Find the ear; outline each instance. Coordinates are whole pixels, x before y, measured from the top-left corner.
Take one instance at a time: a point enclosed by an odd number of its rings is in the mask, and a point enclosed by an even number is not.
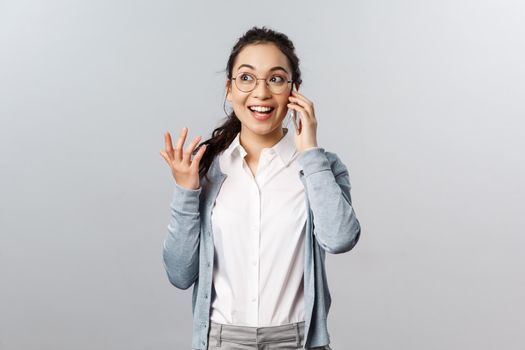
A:
[[[232,100],[231,91],[231,86],[232,80],[228,79],[227,78],[225,87],[226,89],[226,97],[229,102],[233,101]]]

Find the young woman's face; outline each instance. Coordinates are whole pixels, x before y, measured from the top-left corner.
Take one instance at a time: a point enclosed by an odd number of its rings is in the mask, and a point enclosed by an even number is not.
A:
[[[281,133],[282,123],[288,110],[287,106],[291,90],[291,84],[287,84],[283,92],[277,94],[271,91],[264,80],[259,80],[254,90],[250,92],[244,92],[240,90],[233,80],[227,80],[227,98],[231,103],[235,113],[242,124],[243,131],[259,135],[266,135],[274,133]],[[259,79],[266,79],[272,77],[278,80],[284,78],[288,80],[292,80],[292,72],[287,58],[274,44],[266,43],[262,44],[252,44],[247,46],[240,51],[234,63],[232,71],[232,78],[238,77],[240,73],[250,73]],[[263,106],[273,108],[270,114],[258,113],[252,110],[255,106]],[[244,74],[240,78],[250,80]]]

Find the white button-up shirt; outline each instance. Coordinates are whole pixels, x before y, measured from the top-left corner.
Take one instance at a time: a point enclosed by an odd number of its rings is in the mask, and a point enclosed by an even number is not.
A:
[[[298,154],[291,130],[274,147],[262,149],[255,178],[244,158],[247,153],[240,143],[240,132],[227,149],[219,155],[220,168],[227,176],[216,199],[212,212],[212,226],[215,254],[211,311],[210,319],[218,323],[257,327],[274,326],[304,321],[304,294],[303,283],[304,261],[304,243],[306,216],[305,191],[298,174],[302,167],[295,160]]]

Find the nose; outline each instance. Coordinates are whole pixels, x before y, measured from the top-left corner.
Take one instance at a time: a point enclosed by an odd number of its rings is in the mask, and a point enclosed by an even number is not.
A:
[[[271,91],[270,91],[266,81],[267,80],[262,80],[258,80],[256,86],[252,92],[253,96],[262,99],[271,97]]]

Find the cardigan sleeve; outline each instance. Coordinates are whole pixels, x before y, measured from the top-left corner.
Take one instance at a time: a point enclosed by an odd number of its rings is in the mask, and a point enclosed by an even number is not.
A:
[[[187,289],[197,280],[199,272],[199,259],[200,225],[199,198],[202,190],[202,186],[195,190],[182,187],[175,182],[173,196],[170,206],[170,219],[167,229],[167,235],[163,243],[163,256],[164,266],[169,280],[171,284],[180,289]]]
[[[361,228],[352,205],[350,192],[351,188],[348,169],[335,153],[325,152],[324,148],[320,147],[305,150],[296,159],[303,168],[303,173],[305,177],[307,194],[313,216],[314,234],[320,246],[329,253],[337,254],[350,251],[359,240]],[[327,153],[332,154],[335,160],[331,163]]]

